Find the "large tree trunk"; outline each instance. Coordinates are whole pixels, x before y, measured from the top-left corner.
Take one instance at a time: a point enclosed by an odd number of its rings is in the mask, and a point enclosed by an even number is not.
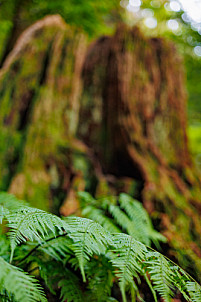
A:
[[[54,195],[54,190],[60,187],[60,177],[65,176],[66,185],[70,180],[71,174],[70,154],[66,154],[69,147],[71,138],[75,133],[78,121],[79,105],[79,96],[81,89],[80,75],[86,47],[85,39],[82,34],[77,34],[64,23],[60,16],[50,16],[36,23],[25,31],[21,36],[10,54],[5,61],[0,76],[1,114],[0,119],[1,135],[0,170],[1,168],[0,188],[4,190],[10,188],[10,191],[16,193],[19,197],[26,198],[34,205],[45,209],[53,207],[58,207],[56,197],[59,193],[63,194],[63,188]],[[57,173],[60,168],[62,173]]]
[[[59,16],[50,16],[36,23],[24,32],[5,61],[0,76],[0,142],[0,189],[8,189],[19,197],[28,199],[33,205],[43,208],[50,208],[56,211],[59,207],[62,214],[67,215],[79,207],[75,194],[77,190],[87,190],[96,196],[126,192],[140,199],[161,231],[167,236],[171,248],[169,256],[179,259],[182,252],[185,256],[183,266],[188,265],[197,277],[201,271],[201,244],[200,240],[201,230],[200,220],[201,204],[200,178],[193,165],[189,154],[186,133],[186,95],[184,89],[184,78],[180,60],[173,45],[161,39],[145,39],[137,28],[130,29],[121,24],[113,37],[103,37],[91,45],[86,53],[86,38],[67,26]]]
[[[123,25],[117,29],[116,34],[112,37],[101,38],[91,46],[87,54],[84,67],[84,95],[82,99],[79,133],[81,137],[96,153],[104,174],[111,174],[117,177],[125,176],[138,180],[140,191],[136,192],[151,215],[161,222],[160,226],[169,240],[173,248],[171,252],[178,257],[181,252],[186,255],[184,258],[193,270],[201,270],[201,243],[200,238],[201,232],[200,213],[201,209],[200,192],[200,178],[193,165],[189,154],[186,130],[186,96],[184,86],[184,74],[182,68],[182,63],[177,54],[173,45],[161,39],[145,39],[137,28],[129,29]]]

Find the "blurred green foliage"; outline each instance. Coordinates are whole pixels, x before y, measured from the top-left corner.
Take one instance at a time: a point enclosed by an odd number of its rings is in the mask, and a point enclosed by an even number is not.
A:
[[[201,132],[201,122],[198,123],[190,124],[188,128],[188,135],[190,142],[190,147],[191,151],[195,158],[196,165],[200,168],[201,168]]]
[[[119,8],[119,4],[118,0],[112,0],[108,1],[104,0],[103,1],[85,0],[62,0],[58,1],[50,0],[46,1],[42,0],[36,0],[30,2],[30,16],[34,19],[42,17],[47,14],[53,14],[58,13],[65,19],[67,23],[75,25],[83,29],[91,35],[97,34],[101,34],[112,22],[114,17],[119,17],[116,15]]]
[[[65,20],[69,24],[71,24],[83,29],[85,31],[90,35],[100,34],[108,29],[115,19],[115,21],[119,19],[120,15],[120,8],[118,0],[112,0],[108,1],[104,0],[100,1],[86,0],[85,1],[79,0],[59,0],[61,1],[47,0],[2,0],[0,4],[0,14],[1,30],[5,32],[4,28],[7,29],[8,25],[11,27],[15,21],[19,25],[23,23],[26,24],[31,23],[49,14],[60,14]]]

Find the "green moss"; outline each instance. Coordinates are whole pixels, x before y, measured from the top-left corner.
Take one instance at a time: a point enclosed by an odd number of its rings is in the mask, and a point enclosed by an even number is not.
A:
[[[79,104],[81,61],[84,56],[85,40],[82,34],[77,34],[71,29],[58,17],[56,23],[54,17],[52,26],[49,18],[49,24],[37,29],[30,34],[30,41],[26,40],[25,44],[20,46],[21,48],[5,71],[0,82],[0,122],[2,130],[0,136],[2,143],[0,149],[0,168],[2,172],[0,176],[0,189],[8,189],[21,198],[25,198],[34,206],[48,210],[54,208],[53,202],[57,200],[54,194],[61,191],[66,171],[72,169],[70,165],[75,164],[75,170],[84,169],[83,174],[85,179],[89,174],[87,167],[87,160],[84,164],[84,158],[72,158],[73,151],[70,141],[77,128],[76,120],[79,108]],[[78,51],[82,48],[82,54]],[[13,167],[9,166],[13,162]]]

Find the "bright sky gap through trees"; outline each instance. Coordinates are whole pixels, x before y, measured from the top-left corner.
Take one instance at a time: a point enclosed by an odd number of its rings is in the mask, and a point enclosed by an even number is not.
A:
[[[201,0],[190,0],[192,1],[186,0],[170,0],[169,8],[173,11],[177,12],[180,11],[181,8],[185,11],[192,22],[201,23]],[[141,0],[129,0],[128,10],[135,12],[137,12],[140,7],[142,3]],[[151,3],[153,6],[154,7],[159,6],[161,5],[159,0],[155,0],[151,1]],[[167,6],[167,3],[164,4]]]
[[[154,15],[154,8],[161,7],[163,4],[167,11],[177,12],[184,11],[181,17],[182,17],[183,21],[190,24],[192,29],[198,32],[201,36],[201,0],[170,0],[169,2],[165,2],[158,0],[153,0],[149,3],[151,5],[150,9],[140,9],[143,1],[139,0],[129,0],[129,4],[126,0],[123,0],[119,3],[124,7],[126,7],[128,11],[132,13],[136,16],[143,20],[146,27],[153,29],[157,27],[158,23],[157,19]],[[179,20],[173,18],[166,22],[167,27],[174,33],[177,35],[180,34],[180,24]],[[194,45],[194,52],[197,56],[201,56],[201,46],[199,42],[198,45]],[[151,8],[153,6],[153,11]]]

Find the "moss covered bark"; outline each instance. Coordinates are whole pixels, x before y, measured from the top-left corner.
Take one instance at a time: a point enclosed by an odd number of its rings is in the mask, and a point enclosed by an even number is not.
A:
[[[188,149],[188,144],[186,132],[186,94],[184,88],[184,73],[182,69],[182,63],[173,45],[162,39],[145,39],[137,28],[130,29],[123,25],[118,28],[115,36],[102,38],[93,44],[88,51],[84,67],[84,93],[81,106],[79,135],[96,153],[104,173],[123,177],[127,176],[138,181],[137,193],[153,218],[160,222],[160,227],[168,238],[172,248],[172,256],[180,257],[180,253],[186,254],[184,265],[188,264],[193,270],[201,271],[200,258],[201,254],[200,193],[200,177],[192,163]]]
[[[69,145],[77,126],[79,106],[79,95],[81,87],[80,77],[82,64],[85,52],[85,37],[81,34],[76,34],[74,30],[69,28],[59,16],[50,16],[36,23],[25,31],[18,40],[14,48],[7,58],[1,71],[0,92],[1,98],[0,102],[1,110],[0,118],[1,128],[1,149],[0,158],[1,172],[0,187],[4,190],[9,189],[20,197],[26,198],[37,206],[44,208],[51,207],[53,202],[51,195],[59,184],[64,173],[71,175],[68,150]],[[58,169],[66,169],[61,166],[66,166],[67,171],[59,173]],[[45,201],[50,203],[45,205]]]

